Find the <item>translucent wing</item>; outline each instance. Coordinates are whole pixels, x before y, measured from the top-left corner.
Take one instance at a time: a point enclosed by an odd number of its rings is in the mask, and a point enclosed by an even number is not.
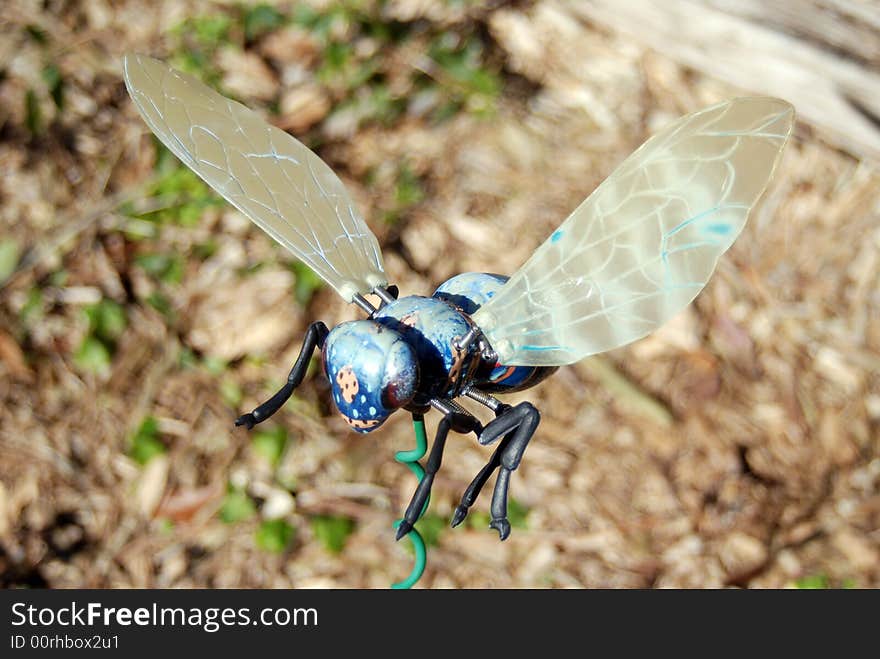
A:
[[[157,60],[137,55],[126,55],[123,61],[126,86],[137,108],[150,128],[173,153],[227,200],[310,267],[349,302],[356,293],[365,293],[386,282],[378,242],[361,217],[340,180],[320,158],[293,137],[266,122],[246,107],[222,96],[192,77],[177,71]]]
[[[745,224],[750,210],[768,183],[794,123],[793,106],[774,98],[737,98],[681,118],[647,141],[588,197],[473,318],[499,355],[499,362],[510,365],[563,365],[631,342],[650,333],[692,301],[707,282],[720,256],[729,248]]]

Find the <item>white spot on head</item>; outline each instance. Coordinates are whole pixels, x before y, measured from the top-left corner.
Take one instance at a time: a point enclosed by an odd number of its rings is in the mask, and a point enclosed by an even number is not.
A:
[[[361,395],[360,399],[362,404],[366,402],[366,397],[365,395]]]
[[[375,416],[376,414],[376,408],[372,406],[370,406],[369,411],[371,416]]]
[[[359,413],[357,409],[353,409],[352,412],[352,417],[356,419],[359,418]]]

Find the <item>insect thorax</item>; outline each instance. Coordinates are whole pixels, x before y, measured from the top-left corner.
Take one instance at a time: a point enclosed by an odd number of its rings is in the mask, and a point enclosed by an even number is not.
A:
[[[382,308],[374,317],[377,322],[400,333],[415,351],[419,365],[419,385],[413,400],[414,407],[423,407],[433,398],[451,398],[457,395],[461,386],[467,379],[468,374],[475,359],[473,354],[456,348],[456,341],[466,334],[472,325],[468,316],[453,306],[439,299],[416,296],[409,296],[393,302]]]

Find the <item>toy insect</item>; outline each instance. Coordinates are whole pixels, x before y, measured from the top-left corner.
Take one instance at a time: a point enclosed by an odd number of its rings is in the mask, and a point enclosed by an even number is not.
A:
[[[511,478],[540,422],[539,411],[529,402],[508,406],[495,396],[527,389],[548,377],[558,367],[629,343],[649,334],[691,302],[707,282],[720,256],[731,246],[768,183],[793,126],[794,110],[786,101],[763,97],[736,98],[682,117],[649,139],[595,190],[512,276],[465,272],[442,283],[430,297],[413,295],[399,298],[397,288],[388,285],[378,244],[336,174],[308,148],[252,111],[157,60],[131,54],[124,59],[124,80],[137,108],[153,132],[181,160],[239,210],[311,268],[345,300],[363,309],[368,319],[342,323],[329,330],[323,322],[312,322],[285,385],[264,403],[234,422],[249,429],[275,414],[302,381],[313,350],[320,349],[336,408],[355,432],[370,433],[401,408],[418,420],[432,408],[442,414],[421,481],[397,530],[398,539],[408,534],[426,505],[449,432],[474,433],[482,446],[499,442],[490,459],[466,489],[452,519],[452,527],[462,523],[493,471],[498,470],[490,507],[491,525],[503,541],[511,533],[506,509]],[[495,418],[485,426],[455,401],[464,395],[493,411]],[[376,307],[366,299],[369,293],[379,298]]]

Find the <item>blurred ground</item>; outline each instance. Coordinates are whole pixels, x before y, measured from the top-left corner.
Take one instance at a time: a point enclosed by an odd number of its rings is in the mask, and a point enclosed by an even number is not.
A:
[[[327,384],[315,374],[261,433],[232,429],[232,419],[266,398],[284,379],[311,319],[334,323],[356,315],[240,215],[218,201],[152,140],[123,90],[118,59],[126,50],[152,54],[193,72],[257,109],[313,147],[343,177],[382,243],[389,274],[405,294],[426,294],[451,274],[471,270],[510,273],[613,168],[659,126],[682,114],[753,88],[732,87],[591,21],[580,2],[438,3],[419,0],[255,6],[221,2],[50,2],[11,1],[0,20],[0,496],[0,582],[8,587],[383,587],[409,573],[411,559],[390,528],[409,500],[415,480],[392,456],[414,442],[405,414],[371,436],[355,436],[331,409]],[[490,454],[468,438],[450,442],[422,531],[432,540],[423,587],[876,587],[880,581],[880,169],[857,150],[802,121],[764,201],[696,304],[659,332],[627,348],[563,369],[527,396],[542,410],[543,422],[512,482],[517,527],[503,545],[487,527],[488,495],[479,501],[467,526],[445,527],[459,495]],[[864,25],[880,25],[867,3]]]

